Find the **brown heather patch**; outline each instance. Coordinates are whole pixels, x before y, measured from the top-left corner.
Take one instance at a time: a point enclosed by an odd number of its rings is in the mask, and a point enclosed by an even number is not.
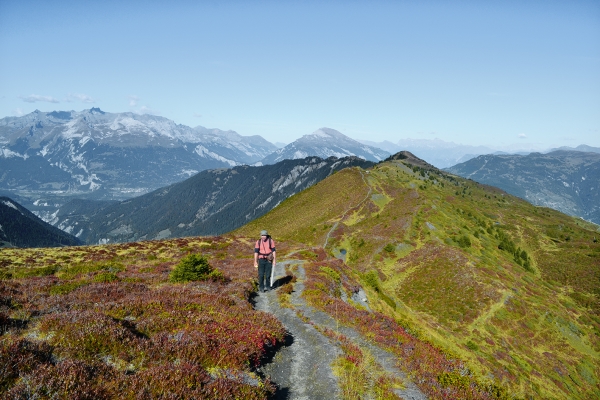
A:
[[[251,373],[267,351],[283,341],[285,329],[273,316],[254,311],[248,300],[254,288],[255,271],[251,262],[252,247],[243,241],[230,238],[197,238],[58,249],[11,249],[0,252],[0,259],[5,260],[3,272],[27,275],[20,260],[30,258],[35,250],[37,257],[32,269],[42,269],[59,259],[61,266],[46,275],[0,280],[0,316],[7,332],[0,336],[0,365],[13,365],[12,369],[0,369],[0,394],[8,397],[45,396],[56,398],[222,398],[264,399],[274,388]],[[169,273],[183,256],[197,251],[207,256],[212,266],[225,274],[224,282],[208,281],[184,284],[168,283]],[[93,282],[101,274],[113,274],[117,279],[110,283]],[[10,362],[16,353],[22,362]],[[24,342],[20,337],[32,338],[33,342]],[[53,257],[38,257],[40,252]]]

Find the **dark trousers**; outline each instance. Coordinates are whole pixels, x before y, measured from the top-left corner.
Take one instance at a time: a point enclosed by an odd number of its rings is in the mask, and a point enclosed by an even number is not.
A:
[[[272,262],[270,262],[266,259],[262,258],[259,258],[258,263],[258,273],[259,291],[263,291],[264,288],[270,288],[270,281],[272,266]]]

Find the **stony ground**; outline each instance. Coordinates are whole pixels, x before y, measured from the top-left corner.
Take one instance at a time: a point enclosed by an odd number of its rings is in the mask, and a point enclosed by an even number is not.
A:
[[[347,327],[339,326],[333,318],[307,305],[301,296],[304,286],[305,274],[301,261],[289,260],[277,263],[274,275],[276,280],[285,276],[287,271],[293,273],[297,278],[290,302],[293,308],[280,307],[275,291],[259,294],[255,299],[255,308],[273,314],[281,321],[288,331],[288,339],[286,345],[277,351],[273,359],[262,367],[260,372],[271,377],[271,379],[278,387],[275,399],[336,399],[341,398],[338,382],[330,364],[342,353],[337,344],[321,333],[315,327],[329,328],[347,337],[360,347],[369,351],[381,368],[389,374],[401,378],[405,387],[396,391],[397,395],[406,400],[419,400],[427,398],[396,366],[396,361],[393,355],[364,339],[354,330]],[[309,323],[300,318],[297,312],[307,318]]]

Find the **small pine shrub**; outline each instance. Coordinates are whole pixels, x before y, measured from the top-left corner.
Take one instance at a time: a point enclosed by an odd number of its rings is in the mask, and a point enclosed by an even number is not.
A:
[[[366,284],[372,288],[374,290],[379,293],[381,290],[377,274],[377,272],[373,270],[371,270],[364,275],[363,278]]]
[[[471,247],[471,241],[465,234],[458,239],[458,243],[461,248],[466,248]]]
[[[111,272],[104,272],[106,273],[101,273],[95,276],[94,275],[93,281],[99,283],[108,283],[113,282],[119,280],[119,279],[115,273]]]
[[[395,246],[393,244],[389,243],[382,249],[385,251],[389,253],[390,253],[394,252],[395,248]]]
[[[477,351],[479,350],[479,346],[475,343],[469,340],[466,344],[467,348],[471,349],[469,350]]]
[[[196,254],[191,254],[181,259],[180,262],[169,275],[169,280],[172,282],[179,282],[198,281],[211,279],[218,280],[223,278],[222,273],[210,266],[206,257]]]

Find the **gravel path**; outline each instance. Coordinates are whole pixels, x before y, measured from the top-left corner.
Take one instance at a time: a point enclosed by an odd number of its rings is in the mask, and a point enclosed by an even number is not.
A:
[[[337,379],[334,375],[330,364],[341,354],[341,350],[311,325],[306,323],[299,318],[294,310],[280,307],[276,293],[273,291],[265,293],[260,293],[256,300],[255,308],[273,314],[281,321],[289,333],[290,337],[285,346],[278,351],[272,361],[261,368],[261,372],[270,376],[272,381],[277,384],[278,390],[275,396],[276,399],[335,399],[340,398]],[[275,279],[285,276],[285,262],[276,263]]]
[[[337,379],[333,374],[330,363],[342,353],[340,349],[311,325],[302,321],[293,309],[280,307],[276,293],[272,292],[262,293],[256,298],[256,309],[271,313],[277,317],[287,329],[290,336],[287,344],[278,351],[272,361],[261,368],[261,372],[269,376],[279,387],[275,399],[339,399],[340,395]],[[369,349],[376,361],[386,372],[402,379],[405,383],[405,388],[396,390],[396,394],[407,400],[423,400],[427,398],[413,383],[409,381],[404,373],[396,367],[395,356],[362,338],[360,334],[352,328],[340,326],[330,316],[307,305],[301,297],[306,277],[301,261],[290,260],[277,263],[274,275],[276,279],[284,277],[286,267],[295,265],[296,282],[289,302],[314,324],[322,327],[326,327],[342,334],[363,348]]]

